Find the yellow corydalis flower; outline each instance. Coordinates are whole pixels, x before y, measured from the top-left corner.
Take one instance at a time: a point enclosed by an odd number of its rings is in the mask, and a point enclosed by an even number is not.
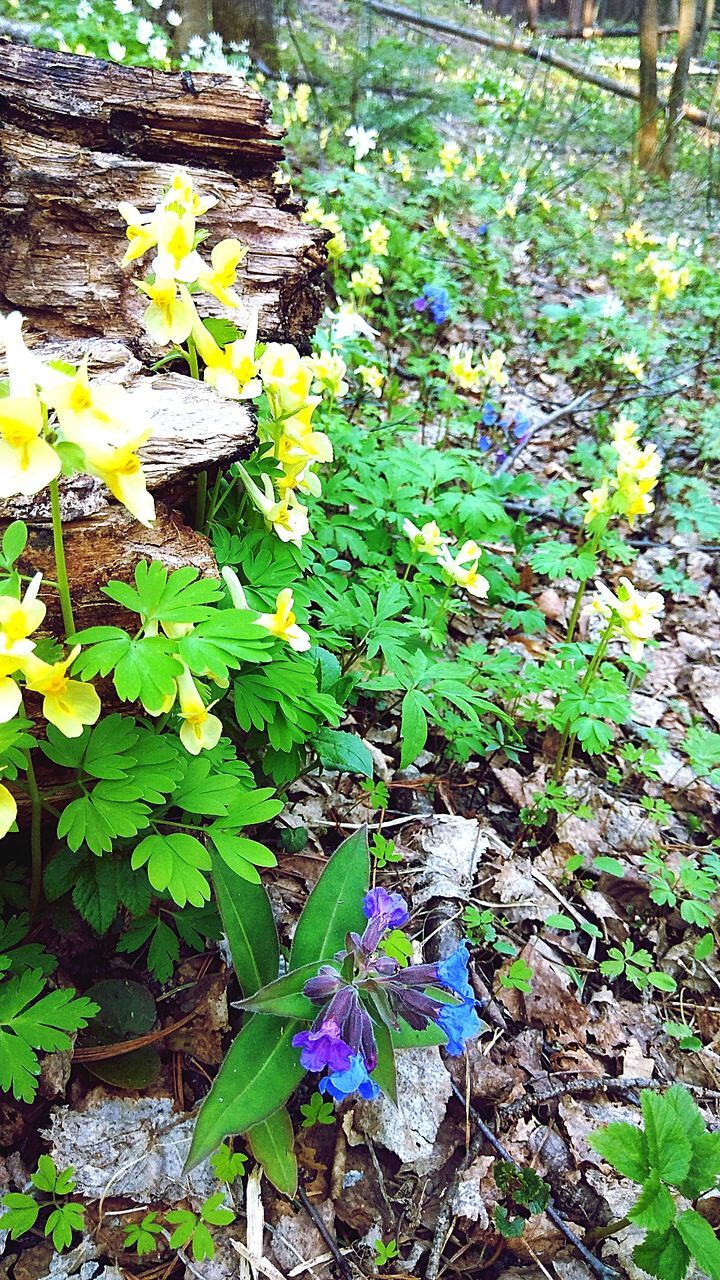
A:
[[[342,357],[335,353],[329,352],[321,352],[311,356],[311,364],[313,372],[319,384],[337,398],[341,398],[348,392],[348,384],[345,380],[347,366]]]
[[[489,590],[489,582],[477,569],[482,550],[476,542],[469,540],[463,544],[457,554],[453,557],[447,547],[442,547],[440,551],[438,561],[448,582],[460,586],[475,598],[485,598]]]
[[[629,351],[617,354],[614,358],[614,362],[619,368],[624,369],[639,381],[643,379],[645,372],[645,365],[641,360],[638,353],[634,348]]]
[[[9,790],[4,784],[0,783],[0,839],[6,835],[13,825],[16,819],[17,813],[17,805],[13,796]]]
[[[146,281],[138,282],[137,286],[151,301],[143,316],[143,323],[150,338],[161,347],[173,343],[179,344],[185,341],[191,333],[194,315],[194,309],[178,291],[178,285],[174,278],[162,279],[157,276],[152,284]]]
[[[297,625],[296,617],[293,611],[294,599],[292,589],[286,588],[279,592],[276,599],[276,612],[272,614],[262,614],[256,619],[257,623],[273,635],[285,641],[295,652],[304,652],[311,647],[310,636]]]
[[[257,397],[261,391],[261,384],[257,377],[259,365],[255,358],[255,348],[257,339],[258,309],[253,309],[250,313],[244,336],[222,347],[217,344],[198,315],[188,291],[181,288],[181,293],[186,298],[193,310],[192,336],[205,364],[203,379],[227,399],[245,399]]]
[[[92,685],[69,677],[67,671],[80,653],[80,646],[75,646],[65,660],[50,664],[32,655],[25,660],[24,671],[27,689],[43,696],[43,714],[47,720],[58,728],[68,738],[80,737],[85,726],[94,724],[99,717],[101,706],[99,696]]]
[[[379,220],[375,220],[363,229],[361,238],[363,243],[369,244],[370,252],[378,256],[387,256],[388,252],[388,244],[390,236],[390,230]]]
[[[363,295],[370,293],[376,296],[382,294],[383,280],[381,272],[373,263],[366,261],[360,269],[351,273],[351,286],[356,293]]]
[[[203,268],[198,277],[198,283],[201,289],[215,297],[222,304],[229,307],[236,307],[240,305],[240,299],[232,287],[236,284],[238,264],[247,256],[247,248],[236,239],[225,239],[216,244],[211,252],[211,269]]]
[[[186,667],[176,681],[179,706],[179,714],[182,721],[179,736],[184,748],[192,755],[197,755],[203,750],[212,749],[218,742],[222,732],[222,723],[218,717],[212,714],[205,704],[189,670]]]
[[[8,369],[9,395],[0,397],[0,499],[16,496],[32,496],[43,489],[61,473],[61,459],[44,437],[46,426],[46,413],[38,393],[36,378],[37,370],[42,367],[27,349],[22,338],[22,317],[17,311],[5,317],[0,317],[0,347],[6,350]]]
[[[505,372],[503,367],[506,360],[505,354],[500,349],[496,349],[489,356],[481,355],[482,374],[486,384],[493,382],[502,388],[508,384],[508,376]]]
[[[12,596],[6,595],[0,596],[0,630],[8,645],[12,645],[19,641],[25,641],[43,622],[46,612],[46,605],[37,597],[42,580],[42,573],[38,572],[30,582],[21,601]]]
[[[410,519],[405,519],[402,526],[403,532],[408,538],[413,549],[434,558],[438,556],[441,550],[448,542],[448,538],[442,534],[435,520],[427,522],[419,529]]]
[[[376,366],[370,366],[362,364],[357,367],[356,371],[360,378],[364,387],[371,391],[373,395],[377,398],[381,397],[384,384],[384,376],[381,370]]]
[[[617,593],[613,593],[602,581],[596,581],[596,593],[591,606],[609,622],[614,621],[631,658],[636,661],[641,658],[647,641],[659,630],[661,625],[659,616],[664,610],[664,600],[659,592],[639,593],[625,576],[619,579]]]

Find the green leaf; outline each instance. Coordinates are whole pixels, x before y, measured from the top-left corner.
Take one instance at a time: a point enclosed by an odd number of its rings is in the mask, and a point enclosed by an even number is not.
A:
[[[212,1225],[228,1225],[235,1220],[235,1212],[224,1204],[226,1194],[224,1190],[213,1194],[205,1200],[200,1209],[200,1216],[203,1221]]]
[[[73,1233],[83,1229],[85,1209],[81,1204],[71,1202],[59,1206],[50,1213],[45,1226],[45,1235],[51,1237],[55,1249],[59,1252],[68,1247],[72,1240]]]
[[[294,1133],[291,1119],[286,1107],[281,1107],[264,1121],[248,1130],[246,1136],[246,1140],[256,1161],[261,1164],[266,1177],[280,1193],[292,1199],[296,1195],[298,1180],[298,1168],[294,1148]]]
[[[207,831],[221,859],[240,877],[255,884],[260,884],[260,876],[256,868],[258,866],[269,867],[277,865],[277,860],[274,854],[259,842],[243,836],[235,835],[223,829],[220,824],[213,824]]]
[[[150,992],[140,983],[126,979],[106,979],[94,984],[85,995],[98,1005],[98,1012],[89,1022],[83,1037],[83,1044],[90,1045],[116,1044],[126,1039],[132,1039],[146,1034],[154,1027],[157,1017],[156,1003]]]
[[[255,1014],[242,1028],[233,1043],[200,1109],[185,1169],[190,1169],[212,1153],[225,1137],[244,1132],[266,1119],[283,1105],[302,1079],[305,1070],[300,1066],[299,1053],[291,1044],[292,1038],[301,1028],[297,1022],[282,1024],[277,1019]]]
[[[40,1211],[40,1205],[34,1198],[26,1194],[9,1192],[2,1197],[2,1205],[5,1211],[0,1218],[0,1229],[9,1231],[12,1240],[16,1240],[35,1225]]]
[[[646,1237],[633,1251],[633,1261],[645,1271],[661,1280],[684,1280],[690,1258],[689,1252],[676,1228],[672,1225],[667,1232],[661,1233],[649,1233]]]
[[[220,856],[212,855],[212,878],[215,895],[231,954],[236,975],[245,995],[251,995],[261,987],[271,983],[277,976],[279,964],[279,946],[276,927],[267,893],[261,885],[252,884],[232,870]]]
[[[147,874],[151,885],[158,892],[168,891],[175,902],[182,907],[188,903],[199,908],[210,896],[210,887],[203,872],[210,869],[212,864],[209,853],[196,837],[182,831],[166,835],[153,834],[145,837],[134,849],[131,860],[133,871],[147,864]]]
[[[375,1023],[374,1028],[378,1054],[377,1064],[372,1073],[372,1077],[380,1087],[384,1094],[397,1106],[397,1084],[395,1054],[393,1042],[390,1029],[383,1024]]]
[[[682,1181],[689,1171],[692,1152],[691,1144],[685,1134],[685,1128],[671,1100],[650,1090],[642,1090],[641,1099],[647,1142],[649,1167],[656,1171],[664,1182],[672,1184]]]
[[[325,768],[359,774],[369,778],[373,777],[373,756],[364,742],[356,735],[348,732],[326,728],[318,730],[311,742]]]
[[[692,1138],[692,1158],[687,1176],[677,1187],[688,1200],[695,1200],[703,1193],[714,1188],[720,1173],[720,1132],[704,1132]]]
[[[648,1157],[647,1141],[643,1131],[626,1122],[615,1122],[590,1135],[588,1144],[621,1174],[635,1182],[644,1183],[650,1174],[650,1168]]]
[[[709,1222],[693,1209],[688,1209],[679,1216],[675,1225],[685,1245],[701,1269],[713,1280],[720,1280],[720,1242]]]
[[[423,695],[414,689],[409,689],[402,701],[401,730],[402,747],[400,761],[400,768],[405,769],[412,763],[424,748],[427,740],[428,732],[427,716],[423,707]]]
[[[2,536],[2,555],[5,568],[9,569],[21,555],[27,543],[28,531],[23,521],[16,520],[8,524]]]
[[[39,1062],[35,1051],[68,1050],[71,1046],[70,1034],[85,1026],[87,1021],[97,1010],[97,1006],[84,997],[77,997],[73,988],[62,988],[41,996],[45,983],[44,975],[35,971],[28,970],[18,976],[4,980],[0,985],[0,1089],[11,1091],[16,1099],[31,1102],[36,1092]]]
[[[391,1029],[391,1037],[394,1048],[398,1050],[436,1045],[441,1046],[447,1044],[447,1035],[435,1024],[430,1022],[424,1030],[416,1030],[411,1028],[408,1023],[401,1019],[399,1029]]]
[[[676,1214],[675,1201],[666,1186],[661,1182],[658,1174],[654,1170],[643,1187],[640,1196],[628,1214],[629,1219],[638,1226],[654,1232],[664,1232],[674,1221]]]
[[[362,828],[344,841],[330,858],[308,899],[297,926],[290,954],[290,968],[298,968],[309,963],[332,958],[335,952],[343,948],[347,932],[362,931],[366,922],[362,909],[362,900],[368,888],[370,872],[370,860],[366,830]]]
[[[301,991],[308,980],[317,975],[318,962],[314,961],[291,970],[255,992],[239,1003],[242,1008],[260,1013],[270,1014],[284,1018],[290,1017],[305,1020],[314,1020],[319,1009]]]

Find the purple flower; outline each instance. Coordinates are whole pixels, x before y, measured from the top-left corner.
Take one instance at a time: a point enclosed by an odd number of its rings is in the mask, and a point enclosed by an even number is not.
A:
[[[475,998],[461,1001],[458,1005],[443,1005],[435,1020],[437,1024],[448,1036],[447,1052],[454,1057],[463,1053],[466,1041],[476,1036],[484,1029],[485,1025],[479,1017],[475,1008]]]
[[[483,237],[487,235],[489,230],[489,223],[483,221],[477,228],[477,236]]]
[[[495,456],[496,461],[498,465],[502,464],[505,460],[507,456],[506,452],[502,450],[497,450]]]
[[[381,885],[367,892],[363,900],[363,910],[366,917],[370,920],[381,917],[385,920],[387,929],[398,928],[405,924],[409,918],[409,913],[406,902],[400,894],[389,892]]]
[[[442,985],[464,1000],[474,1000],[474,993],[469,982],[468,972],[469,956],[467,945],[464,941],[455,951],[445,959],[439,962],[437,966],[437,981]]]
[[[423,295],[413,300],[412,305],[417,312],[424,312],[427,308],[428,303],[426,298]]]
[[[321,1093],[328,1093],[337,1101],[343,1101],[352,1094],[356,1092],[365,1100],[374,1100],[380,1093],[379,1087],[371,1078],[361,1056],[357,1053],[351,1059],[347,1068],[334,1071],[319,1082],[319,1089]]]
[[[303,989],[304,994],[315,1003],[323,1003],[337,992],[343,983],[336,969],[329,965],[322,965],[316,977],[308,980]]]
[[[292,1042],[293,1046],[301,1048],[301,1065],[307,1070],[320,1072],[327,1067],[332,1071],[345,1072],[350,1066],[353,1056],[349,1045],[343,1040],[338,1022],[332,1017],[326,1017],[318,1026],[294,1035]]]

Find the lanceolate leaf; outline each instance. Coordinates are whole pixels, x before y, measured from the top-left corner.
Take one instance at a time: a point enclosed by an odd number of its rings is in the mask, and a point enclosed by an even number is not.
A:
[[[316,961],[290,971],[248,997],[242,1003],[243,1008],[282,1017],[289,1017],[312,1020],[317,1016],[318,1009],[302,992],[305,983],[317,974],[318,966]]]
[[[372,1074],[373,1078],[388,1097],[397,1105],[397,1086],[395,1056],[391,1032],[385,1025],[375,1023],[375,1036],[378,1052],[378,1059],[377,1064]]]
[[[276,978],[279,964],[279,947],[276,927],[267,893],[262,885],[251,884],[232,870],[219,855],[212,853],[212,878],[216,899],[229,945],[236,976],[245,995],[250,995]]]
[[[278,1191],[291,1199],[297,1193],[298,1169],[294,1148],[294,1134],[291,1119],[286,1108],[282,1107],[264,1121],[248,1130],[246,1138],[255,1159],[260,1163],[267,1178]]]
[[[278,1019],[256,1014],[244,1025],[234,1041],[200,1110],[186,1166],[190,1170],[213,1152],[225,1137],[242,1133],[265,1120],[283,1105],[299,1083],[304,1073],[299,1060],[299,1053],[291,1044],[292,1038],[302,1026],[296,1022],[281,1023]]]
[[[361,901],[369,886],[370,862],[366,830],[362,828],[344,841],[329,860],[309,898],[298,923],[290,955],[290,966],[293,970],[313,961],[330,959],[344,945],[346,934],[352,930],[362,931],[365,923]]]
[[[423,701],[427,701],[427,696],[416,690],[410,689],[404,696],[402,706],[401,727],[402,747],[400,767],[405,768],[418,756],[425,746],[428,734],[428,726],[426,714],[423,705]]]

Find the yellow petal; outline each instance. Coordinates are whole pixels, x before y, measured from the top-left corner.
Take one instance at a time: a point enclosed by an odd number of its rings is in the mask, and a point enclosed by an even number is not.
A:
[[[0,838],[4,837],[10,829],[15,821],[17,813],[17,805],[14,798],[8,789],[4,784],[0,784]]]

